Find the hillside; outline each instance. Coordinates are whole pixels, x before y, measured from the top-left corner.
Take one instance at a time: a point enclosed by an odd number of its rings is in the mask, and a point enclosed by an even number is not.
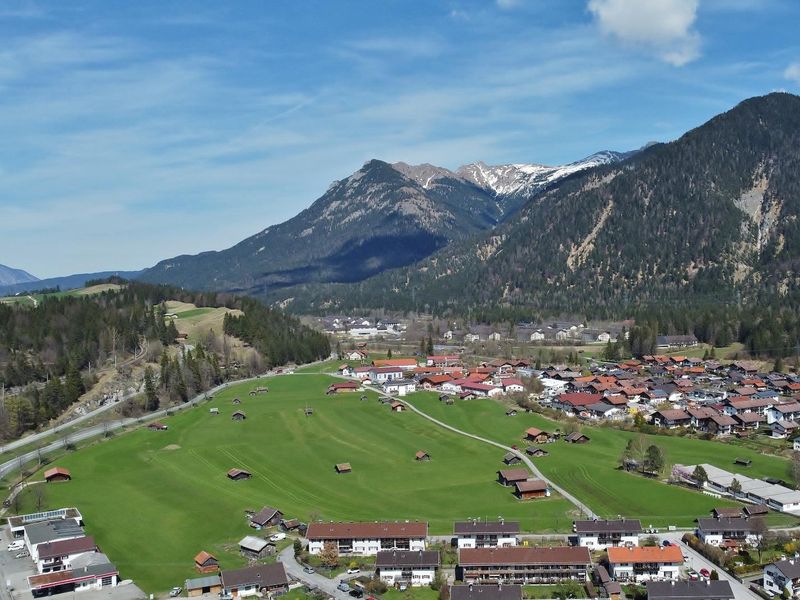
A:
[[[606,165],[572,178],[540,195],[493,232],[453,246],[408,269],[396,270],[354,286],[306,287],[275,295],[296,310],[325,310],[371,306],[401,309],[468,310],[499,306],[546,310],[619,314],[651,302],[746,302],[757,297],[792,299],[797,293],[796,271],[800,252],[800,96],[776,93],[748,100],[670,143],[651,146],[623,162]]]
[[[260,295],[298,284],[318,282],[357,282],[386,270],[411,264],[456,241],[461,241],[491,229],[517,211],[524,202],[547,187],[577,172],[618,160],[622,155],[608,151],[562,167],[547,167],[539,165],[468,165],[455,172],[428,164],[414,166],[403,163],[390,164],[377,160],[369,161],[358,171],[345,179],[333,183],[326,193],[308,208],[284,223],[270,227],[226,250],[178,257],[161,262],[139,277],[144,281],[166,283],[199,289],[228,290]]]
[[[0,286],[5,286],[38,281],[38,278],[20,269],[16,269],[0,264]]]

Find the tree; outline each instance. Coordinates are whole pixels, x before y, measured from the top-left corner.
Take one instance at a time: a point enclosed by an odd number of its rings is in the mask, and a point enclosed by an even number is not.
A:
[[[713,581],[719,580],[719,574],[717,570],[716,569],[712,569],[710,573],[710,575],[709,579]]]
[[[754,517],[750,523],[751,532],[756,538],[756,547],[758,554],[759,564],[762,560],[762,552],[770,547],[772,541],[766,523],[762,517]]]
[[[387,352],[387,359],[391,359],[393,354],[392,355],[392,350],[390,347]]]
[[[620,456],[619,461],[620,466],[624,468],[628,464],[632,461],[636,461],[636,458],[634,454],[634,442],[633,438],[628,440],[625,448]]]
[[[645,454],[644,464],[646,470],[657,474],[661,473],[665,465],[665,462],[661,448],[654,444],[648,447]]]
[[[324,543],[324,545],[318,556],[323,565],[333,569],[337,567],[339,563],[339,555],[337,545],[331,542]]]
[[[46,503],[45,490],[43,485],[33,485],[33,497],[35,506],[37,511],[41,511]]]
[[[730,490],[736,494],[741,493],[742,489],[742,488],[741,484],[737,478],[734,478],[731,482],[730,486]]]
[[[776,359],[772,370],[778,373],[782,373],[784,370],[784,363],[782,357],[778,356]]]
[[[708,480],[708,476],[706,471],[702,465],[697,465],[693,471],[692,478],[697,482],[699,487],[702,487]]]
[[[582,595],[583,589],[581,585],[576,580],[565,580],[556,585],[553,595],[556,598],[560,600],[566,600],[570,598],[577,598]]]
[[[160,404],[158,395],[153,378],[153,372],[151,366],[146,366],[144,373],[145,408],[146,411],[151,412],[157,410]]]

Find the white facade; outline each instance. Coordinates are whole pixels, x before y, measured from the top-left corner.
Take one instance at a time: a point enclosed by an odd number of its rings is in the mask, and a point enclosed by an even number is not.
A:
[[[309,554],[316,555],[322,551],[326,543],[331,542],[336,544],[339,554],[346,555],[362,555],[369,556],[376,555],[379,551],[384,550],[401,549],[415,551],[426,550],[425,538],[406,538],[394,540],[390,539],[371,538],[367,539],[345,540],[310,540],[308,547]]]
[[[800,563],[796,558],[767,565],[764,569],[763,574],[763,586],[768,593],[780,596],[785,589],[792,598],[800,596],[800,577],[798,577],[797,569],[800,568]],[[790,571],[788,574],[784,571]]]
[[[705,532],[701,530],[698,531],[699,537],[704,543],[714,546],[720,546],[725,539],[731,539],[732,536],[717,532]],[[747,533],[741,542],[747,545],[755,546],[758,542],[758,536],[753,534]]]
[[[680,566],[676,564],[664,564],[662,563],[652,564],[650,568],[646,570],[639,566],[635,569],[633,563],[620,563],[611,565],[611,574],[614,579],[618,580],[633,580],[640,582],[655,580],[676,580],[679,578]]]
[[[595,550],[605,550],[609,545],[620,546],[638,546],[639,540],[638,535],[634,534],[620,536],[618,543],[610,543],[607,538],[602,538],[597,534],[583,534],[578,536],[578,545]]]
[[[418,568],[408,569],[392,568],[388,569],[384,568],[380,568],[380,579],[391,587],[395,586],[399,580],[407,580],[412,587],[428,586],[434,581],[435,575],[435,569],[431,567],[416,567]]]
[[[457,538],[457,547],[460,549],[465,548],[488,547],[506,547],[517,546],[517,537],[509,535],[494,537],[487,540],[488,536],[466,535],[461,534]]]

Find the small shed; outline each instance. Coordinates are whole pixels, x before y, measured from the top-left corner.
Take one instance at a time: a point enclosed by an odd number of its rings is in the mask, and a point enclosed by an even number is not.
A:
[[[241,400],[237,397],[232,400],[232,404],[237,405],[241,404]]]
[[[534,457],[544,457],[549,455],[548,451],[545,450],[539,447],[533,446],[528,446],[525,451],[529,456]]]
[[[200,551],[194,558],[195,569],[200,573],[215,573],[219,571],[219,562],[215,556],[205,551]]]
[[[515,409],[510,409],[505,412],[506,416],[517,416],[517,410]]]
[[[579,432],[574,432],[565,436],[564,440],[569,443],[574,443],[581,444],[589,442],[589,437]]]
[[[187,579],[185,582],[185,587],[188,597],[195,597],[207,594],[219,594],[222,590],[220,575],[209,575],[209,576],[192,579]]]
[[[231,416],[232,420],[237,421],[242,421],[246,419],[246,414],[242,411],[236,411]]]
[[[159,431],[163,431],[168,430],[168,426],[166,424],[156,421],[157,422],[152,422],[147,425],[148,429]]]
[[[237,481],[250,479],[253,475],[248,471],[236,468],[231,468],[227,473],[227,477],[232,480]]]
[[[541,444],[542,443],[546,443],[550,441],[551,437],[549,433],[539,429],[535,427],[531,427],[526,430],[525,435],[525,439],[532,442]]]
[[[313,414],[313,408],[308,407],[304,409],[304,412],[305,416],[312,416]]]
[[[274,553],[275,549],[275,545],[261,538],[253,536],[245,536],[239,543],[240,553],[244,556],[251,559],[258,559],[263,558]]]
[[[54,467],[49,469],[44,472],[44,478],[47,483],[54,482],[67,481],[71,480],[71,474],[69,470],[63,467]]]
[[[335,465],[335,469],[338,474],[348,473],[352,472],[352,468],[350,464],[351,463],[339,463]]]
[[[405,408],[405,407],[402,403],[397,401],[393,401],[392,403],[391,401],[390,407],[393,412],[402,412]]]
[[[418,461],[429,461],[430,459],[430,455],[426,452],[422,450],[419,450],[415,455],[415,460]]]
[[[520,481],[515,483],[515,489],[514,493],[519,499],[524,500],[546,497],[550,495],[550,490],[549,485],[545,481],[537,479],[529,479],[525,481]]]
[[[360,398],[361,401],[365,401],[368,400],[368,396],[366,395],[362,395]]]
[[[509,465],[514,465],[518,464],[522,461],[519,456],[512,452],[509,452],[504,455],[503,460],[504,464]]]
[[[252,515],[250,522],[250,526],[258,529],[278,525],[281,521],[283,517],[283,513],[276,508],[264,506],[258,513]]]
[[[751,465],[752,461],[751,459],[745,458],[737,457],[734,462],[735,465],[748,467]]]
[[[219,413],[219,409],[215,407],[211,407],[213,408],[209,408],[209,413],[213,415],[218,415]]]
[[[280,527],[285,531],[291,531],[298,530],[302,524],[298,519],[294,518],[292,519],[282,519],[280,523]]]

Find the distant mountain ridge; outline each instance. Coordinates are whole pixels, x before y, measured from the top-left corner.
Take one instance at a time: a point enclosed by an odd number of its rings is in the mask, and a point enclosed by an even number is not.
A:
[[[105,279],[113,276],[117,276],[126,279],[136,279],[143,271],[105,271],[103,272],[76,274],[66,276],[43,279],[35,279],[31,281],[7,285],[0,285],[0,296],[7,296],[27,292],[34,290],[58,288],[64,291],[83,287],[87,281]]]
[[[13,268],[0,264],[0,286],[12,285],[22,283],[38,281],[38,278],[23,270]]]
[[[377,307],[400,310],[482,310],[506,307],[580,314],[622,314],[634,307],[650,303],[664,306],[705,302],[712,306],[758,301],[782,307],[800,304],[800,97],[786,93],[774,93],[745,101],[669,143],[650,146],[622,162],[612,162],[562,180],[558,186],[548,188],[497,227],[474,238],[455,243],[408,268],[393,270],[351,286],[304,286],[272,296],[294,310],[311,311]],[[496,189],[516,190],[513,171],[506,183],[494,179]]]
[[[180,256],[162,261],[142,274],[141,280],[156,283],[168,283],[194,289],[234,291],[262,295],[287,287],[309,283],[357,282],[387,270],[412,264],[453,243],[492,229],[516,212],[524,203],[542,191],[575,173],[625,158],[623,153],[603,152],[569,165],[554,168],[538,165],[510,165],[494,167],[467,165],[455,172],[429,164],[413,165],[372,160],[347,178],[333,183],[322,197],[292,219],[264,230],[223,251]]]

